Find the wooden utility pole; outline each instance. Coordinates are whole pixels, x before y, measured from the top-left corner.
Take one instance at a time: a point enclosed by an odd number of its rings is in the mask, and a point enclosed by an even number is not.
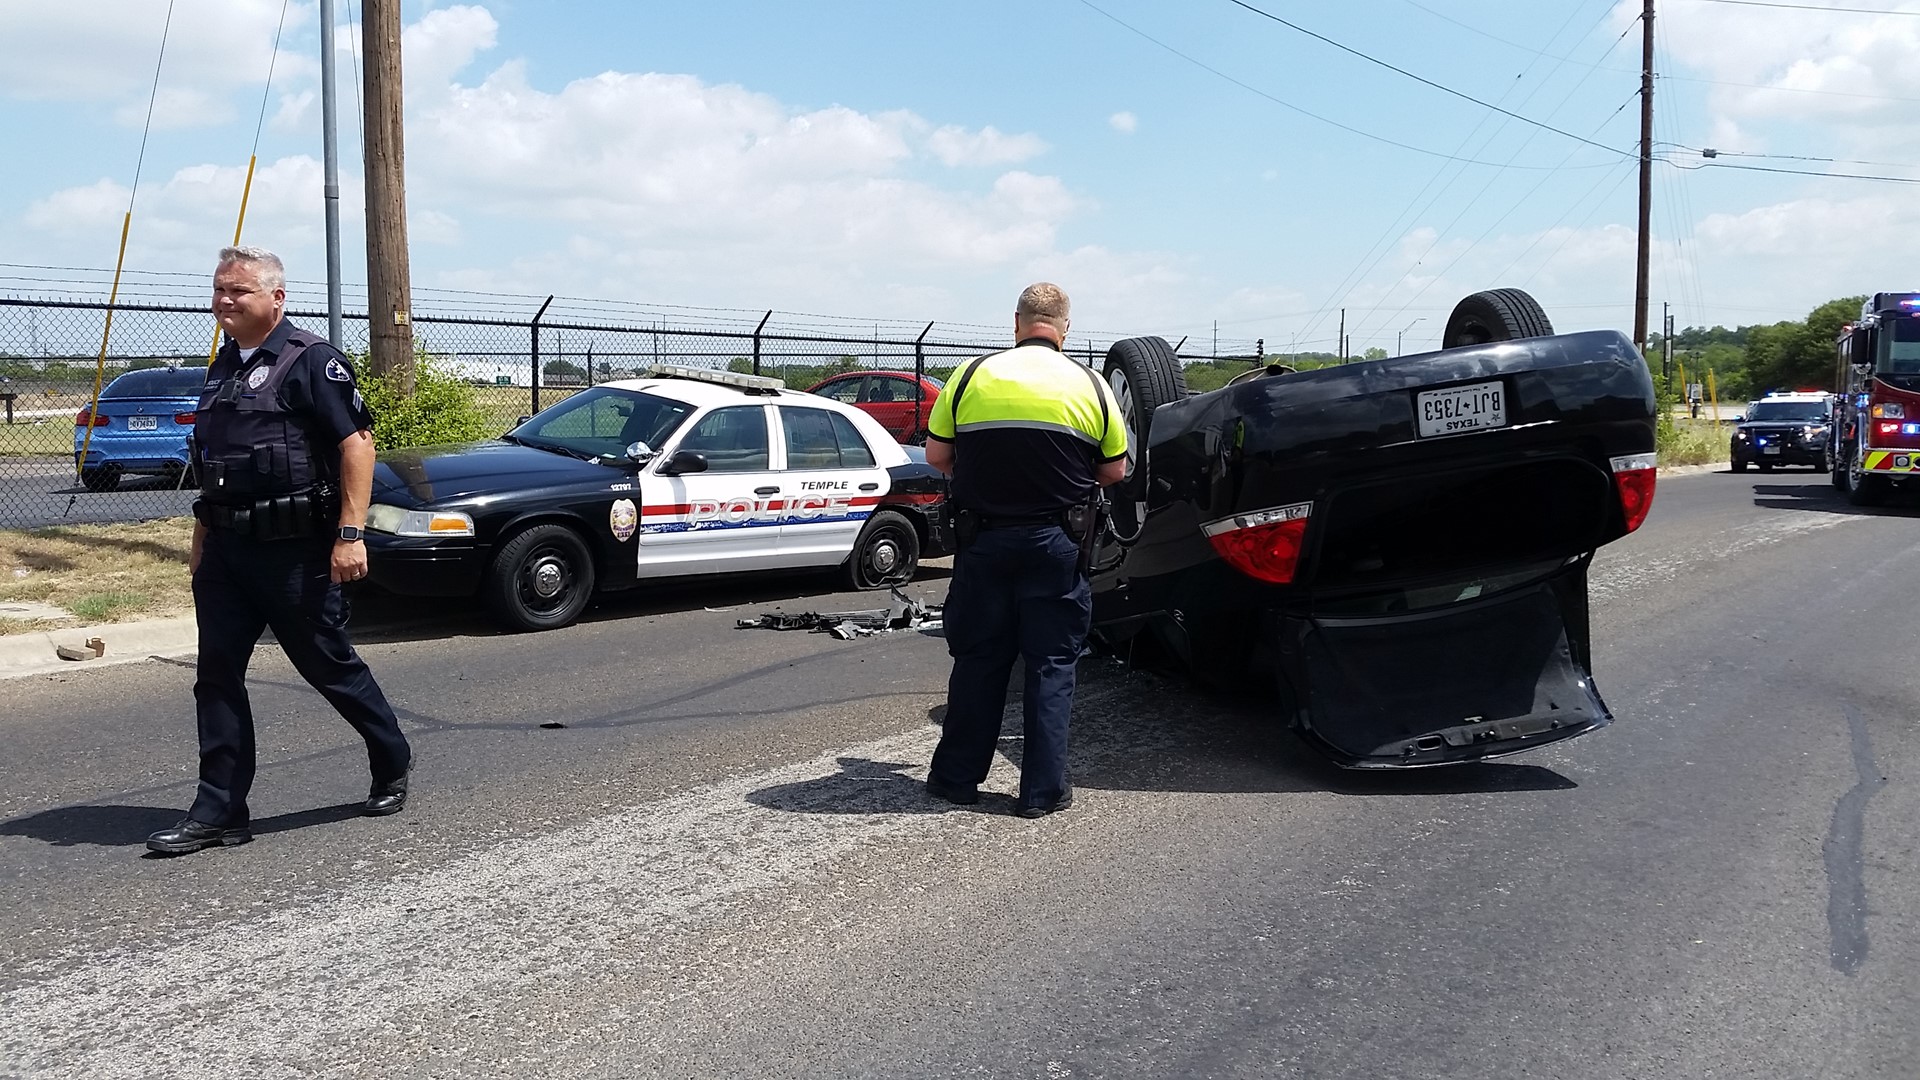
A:
[[[411,332],[410,274],[406,225],[400,0],[364,0],[363,53],[366,62],[364,91],[366,240],[368,266],[370,362],[373,373],[395,380],[408,394],[414,387],[414,356]]]
[[[1652,172],[1653,105],[1654,83],[1654,0],[1643,0],[1643,67],[1641,85],[1641,134],[1639,172],[1638,236],[1636,263],[1636,293],[1633,338],[1636,347],[1644,357],[1646,347],[1649,299],[1649,273]]]

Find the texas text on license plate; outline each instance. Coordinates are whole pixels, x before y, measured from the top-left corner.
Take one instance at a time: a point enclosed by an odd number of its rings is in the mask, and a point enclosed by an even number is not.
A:
[[[129,430],[157,430],[157,422],[155,417],[149,416],[140,416],[136,415],[128,418],[127,426]]]
[[[1507,425],[1506,405],[1504,384],[1499,381],[1488,382],[1417,393],[1415,402],[1418,436],[1425,437],[1452,435],[1503,427]]]

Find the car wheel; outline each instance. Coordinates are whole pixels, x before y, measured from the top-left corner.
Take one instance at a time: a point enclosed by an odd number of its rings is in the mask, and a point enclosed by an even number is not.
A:
[[[564,525],[541,523],[514,536],[495,554],[485,588],[485,599],[496,617],[511,629],[537,631],[560,628],[576,620],[592,598],[596,576],[591,553],[579,534]]]
[[[1153,412],[1161,405],[1185,398],[1189,393],[1184,371],[1172,347],[1161,337],[1144,337],[1118,340],[1108,350],[1102,372],[1129,429],[1131,454],[1124,479],[1108,489],[1109,504],[1116,524],[1127,533],[1137,532],[1144,519],[1146,496],[1144,468]]]
[[[1731,470],[1736,473],[1740,473],[1746,471],[1748,463],[1745,461],[1737,458],[1732,460],[1731,465]]]
[[[1856,445],[1853,449],[1846,472],[1846,492],[1850,503],[1857,506],[1878,506],[1885,500],[1886,488],[1883,479],[1869,474],[1864,468],[1862,449]]]
[[[82,485],[88,492],[106,492],[115,490],[119,485],[122,475],[121,466],[109,464],[91,468],[82,468],[80,475]]]
[[[891,587],[909,582],[917,571],[920,549],[918,535],[911,522],[897,512],[881,510],[869,519],[844,567],[846,583],[855,590],[871,590]]]
[[[1544,310],[1530,294],[1518,289],[1495,289],[1472,294],[1459,302],[1449,316],[1440,345],[1445,349],[1552,335],[1554,330]]]

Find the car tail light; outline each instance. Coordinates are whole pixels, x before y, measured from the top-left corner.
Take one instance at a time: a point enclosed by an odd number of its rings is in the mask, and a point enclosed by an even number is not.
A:
[[[1287,584],[1292,581],[1297,568],[1312,507],[1311,502],[1241,514],[1205,525],[1203,531],[1223,560],[1235,569],[1255,579],[1276,584]]]
[[[1627,532],[1632,532],[1638,529],[1644,521],[1654,500],[1657,476],[1657,454],[1647,453],[1610,458]]]
[[[173,420],[177,425],[190,426],[194,424],[196,419],[196,412],[188,411],[174,414]]]
[[[94,414],[90,407],[83,407],[76,416],[74,423],[76,427],[93,427],[106,426],[110,424],[110,418],[103,415]]]

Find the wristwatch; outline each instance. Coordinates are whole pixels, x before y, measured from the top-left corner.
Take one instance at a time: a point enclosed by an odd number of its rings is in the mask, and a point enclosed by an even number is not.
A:
[[[363,529],[353,526],[341,526],[338,530],[338,539],[349,542],[357,542],[363,540]]]

